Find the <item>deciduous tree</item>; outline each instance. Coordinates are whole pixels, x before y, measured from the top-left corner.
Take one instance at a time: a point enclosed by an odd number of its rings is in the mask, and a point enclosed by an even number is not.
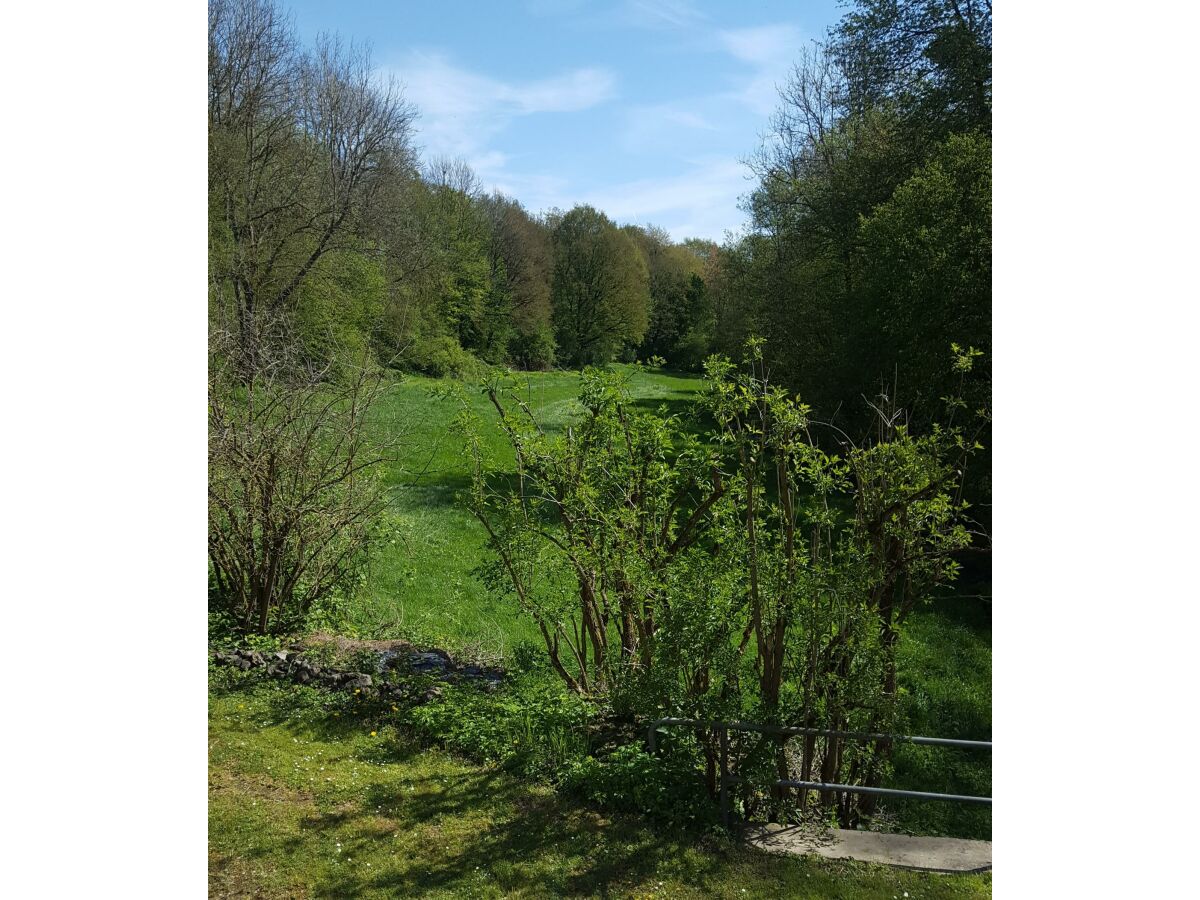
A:
[[[589,206],[578,206],[562,217],[554,231],[554,265],[552,287],[553,318],[560,352],[565,360],[577,366],[611,361],[623,345],[639,343],[648,325],[649,301],[648,271],[637,246],[602,213]]]

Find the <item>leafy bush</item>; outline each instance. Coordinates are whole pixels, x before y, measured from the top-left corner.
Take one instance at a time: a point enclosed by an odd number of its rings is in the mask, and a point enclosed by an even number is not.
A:
[[[463,349],[455,338],[447,335],[418,339],[411,352],[410,360],[413,367],[422,373],[435,377],[453,377],[468,378],[478,376],[483,371],[483,364],[475,356]]]
[[[590,704],[565,692],[557,683],[544,678],[518,678],[505,689],[492,695],[471,686],[445,685],[440,699],[406,712],[408,722],[426,737],[455,752],[488,762],[496,762],[526,774],[553,778],[561,769],[587,752],[587,726],[593,710]]]
[[[675,364],[678,368],[688,371],[697,371],[701,369],[710,352],[711,336],[703,330],[697,329],[690,329],[680,341],[676,348],[675,357]]]
[[[715,821],[718,811],[708,796],[703,776],[683,753],[655,757],[636,744],[622,746],[601,760],[590,756],[576,762],[565,771],[562,786],[563,791],[613,810],[638,813],[672,824],[706,824]]]
[[[331,364],[333,373],[340,373],[371,357],[371,337],[377,329],[387,303],[387,281],[381,264],[367,255],[351,251],[339,251],[324,257],[297,290],[295,321],[296,336],[306,358],[315,365]]]
[[[510,665],[513,670],[524,673],[533,672],[549,672],[550,668],[544,649],[537,644],[526,640],[517,642],[512,648]]]
[[[514,364],[525,370],[548,370],[555,363],[556,349],[554,338],[549,329],[542,329],[529,334],[517,332],[510,337],[508,345],[509,354]]]
[[[959,429],[935,425],[927,435],[913,435],[889,401],[880,408],[878,437],[831,455],[817,443],[810,428],[810,407],[770,379],[761,340],[751,339],[742,366],[714,356],[706,364],[708,387],[696,412],[707,413],[714,429],[702,440],[685,430],[682,417],[639,410],[621,373],[586,369],[577,411],[564,432],[543,429],[512,383],[496,377],[483,386],[515,455],[519,479],[508,478],[484,452],[475,412],[464,404],[459,420],[475,470],[466,500],[488,533],[491,558],[481,567],[489,587],[514,596],[541,631],[550,665],[572,692],[602,702],[626,720],[670,712],[701,718],[742,713],[752,720],[875,732],[895,730],[899,643],[911,612],[959,574],[955,555],[972,543],[956,488],[973,441]],[[837,735],[800,745],[800,760],[790,760],[781,744],[764,744],[763,770],[811,772],[819,764],[823,779],[879,787],[887,773],[890,749],[882,742],[863,756]],[[876,800],[851,794],[838,811],[843,828],[873,816]],[[717,753],[714,735],[702,739],[709,764]],[[968,372],[974,351],[954,351]]]

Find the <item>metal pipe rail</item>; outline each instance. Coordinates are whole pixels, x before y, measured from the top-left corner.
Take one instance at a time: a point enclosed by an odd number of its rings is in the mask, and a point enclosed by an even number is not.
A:
[[[919,799],[975,803],[991,805],[993,798],[905,790],[829,783],[783,780],[778,780],[771,783],[775,786],[805,789],[891,796]],[[746,781],[740,776],[729,775],[726,779],[731,783]]]
[[[648,748],[651,753],[656,751],[656,732],[660,725],[680,725],[739,731],[793,735],[807,735],[841,737],[869,740],[884,740],[925,745],[991,750],[992,742],[917,736],[859,732],[810,728],[767,725],[752,723],[724,722],[665,717],[653,721],[648,728]]]
[[[729,730],[770,734],[824,736],[868,740],[890,740],[895,742],[969,749],[992,749],[992,742],[918,736],[844,731],[824,729],[767,725],[753,723],[727,722],[666,717],[655,720],[648,726],[648,752],[655,753],[657,729],[663,725],[675,725],[716,729],[720,731],[721,748],[720,759],[720,800],[722,821],[728,825],[730,809],[728,785],[746,781],[743,777],[730,774],[728,770]],[[977,803],[991,806],[992,798],[829,783],[788,780],[773,781],[771,786],[824,791],[834,791],[952,802]]]

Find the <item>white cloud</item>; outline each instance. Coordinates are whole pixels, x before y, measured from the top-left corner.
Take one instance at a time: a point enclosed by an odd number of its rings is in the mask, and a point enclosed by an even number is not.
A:
[[[420,109],[419,140],[428,154],[445,154],[464,157],[477,167],[496,166],[496,152],[486,149],[490,139],[516,117],[538,113],[564,113],[587,109],[615,96],[616,78],[609,70],[598,68],[581,68],[543,79],[521,82],[502,81],[457,66],[441,53],[417,52],[409,57],[398,73],[405,85],[406,95]]]
[[[707,18],[688,0],[626,0],[624,10],[626,21],[639,27],[679,29],[696,25]]]
[[[782,24],[719,31],[719,38],[724,48],[737,59],[759,66],[767,66],[790,61],[799,48],[800,38],[799,30],[795,26],[786,23]]]
[[[487,185],[488,190],[496,190],[519,201],[529,210],[536,213],[546,211],[553,207],[567,208],[571,205],[567,198],[569,194],[569,182],[565,177],[549,174],[527,174],[504,170],[490,171],[480,170],[480,176]]]
[[[696,108],[705,106],[706,97],[697,100],[632,107],[627,113],[620,143],[627,152],[669,152],[681,146],[685,146],[695,137],[694,132],[714,132],[719,130],[709,117]]]
[[[685,161],[688,169],[675,176],[635,180],[592,191],[582,199],[621,223],[644,224],[652,222],[665,228],[676,241],[697,236],[720,241],[727,230],[737,230],[744,222],[746,217],[737,209],[738,199],[752,188],[747,169],[742,164],[725,159]]]
[[[735,61],[725,90],[626,108],[622,119],[624,127],[615,137],[624,152],[651,161],[654,172],[661,172],[663,162],[675,162],[668,174],[593,187],[553,165],[534,171],[528,161],[495,148],[495,138],[516,119],[539,113],[570,113],[589,109],[616,97],[616,76],[605,68],[583,67],[532,80],[503,80],[459,66],[444,54],[429,51],[410,54],[400,71],[409,97],[421,110],[419,141],[427,154],[447,154],[467,159],[486,186],[517,198],[534,212],[589,203],[622,223],[662,225],[676,239],[699,237],[721,240],[727,231],[738,231],[746,221],[737,203],[753,187],[748,171],[729,150],[725,123],[745,119],[747,112],[764,119],[778,104],[776,86],[785,82],[802,44],[802,33],[794,24],[782,23],[735,29],[715,29],[691,3],[681,0],[627,0],[616,12],[628,26],[687,32],[686,41]],[[539,12],[550,14],[574,11],[573,0],[530,0]]]
[[[614,96],[615,76],[607,70],[598,68],[586,68],[576,70],[561,76],[523,84],[514,85],[498,84],[497,89],[497,99],[512,104],[523,113],[550,112],[568,112],[586,109]]]
[[[798,28],[788,23],[718,31],[717,36],[722,48],[736,59],[750,66],[753,71],[734,93],[736,98],[760,115],[768,115],[775,107],[778,99],[777,87],[787,80],[792,65],[802,46],[802,34]]]

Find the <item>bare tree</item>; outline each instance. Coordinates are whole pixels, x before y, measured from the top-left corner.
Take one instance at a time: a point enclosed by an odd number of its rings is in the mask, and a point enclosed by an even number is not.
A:
[[[318,602],[351,585],[369,541],[372,524],[383,505],[383,491],[376,473],[389,448],[369,436],[366,419],[383,386],[379,372],[362,365],[334,382],[325,371],[312,368],[282,340],[276,339],[257,349],[256,366],[248,378],[238,356],[246,351],[237,332],[217,329],[210,336],[209,413],[209,555],[217,594],[244,631],[262,633],[284,630],[299,623]]]
[[[430,159],[425,167],[424,175],[427,182],[436,187],[447,188],[461,193],[472,199],[478,199],[482,193],[482,184],[477,175],[465,159],[443,155],[438,155]]]
[[[289,105],[293,102],[292,81],[296,49],[290,23],[273,3],[262,0],[209,0],[209,107],[210,127],[257,128],[268,137],[272,127],[286,126],[293,115]]]
[[[813,205],[804,188],[809,175],[829,176],[837,164],[839,148],[831,138],[842,115],[845,87],[844,79],[835,61],[822,45],[814,45],[802,49],[786,83],[778,88],[779,104],[770,121],[770,127],[758,150],[747,162],[762,182],[757,211],[761,219],[774,220],[766,211],[771,207],[789,208],[798,204],[806,211]]]
[[[411,132],[416,113],[395,82],[376,79],[367,50],[323,35],[311,53],[298,54],[291,27],[269,0],[218,0],[210,5],[209,139],[210,143],[210,257],[214,281],[229,288],[242,342],[252,349],[260,343],[260,320],[276,321],[315,266],[327,253],[350,247],[361,248],[370,238],[363,226],[372,219],[373,206],[388,176],[412,167]],[[240,357],[252,366],[259,364],[255,352]]]

